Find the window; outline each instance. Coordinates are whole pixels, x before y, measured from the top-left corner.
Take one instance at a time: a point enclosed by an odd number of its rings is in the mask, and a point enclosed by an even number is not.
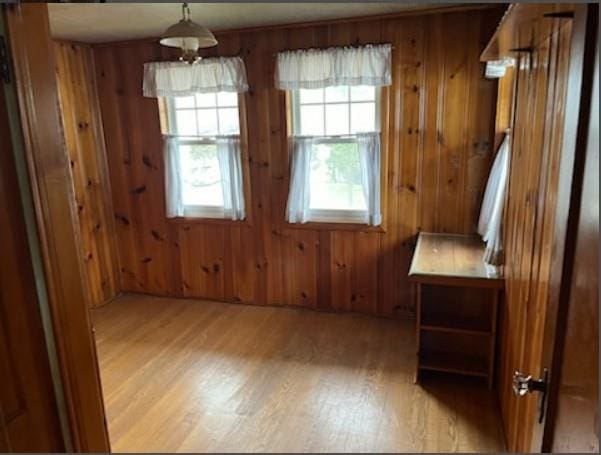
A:
[[[182,178],[182,197],[186,216],[204,216],[223,217],[223,198],[221,173],[220,171],[216,145],[212,143],[204,143],[197,141],[181,142],[179,147]]]
[[[328,222],[364,223],[368,215],[368,201],[366,201],[364,167],[360,155],[358,134],[379,132],[380,91],[378,87],[364,86],[338,86],[316,89],[300,89],[292,92],[293,132],[295,136],[313,136],[309,164],[309,221]]]
[[[165,98],[168,133],[177,140],[175,152],[178,156],[173,165],[178,173],[178,195],[183,206],[183,216],[190,217],[243,219],[244,205],[240,175],[233,179],[231,174],[241,173],[239,141],[240,127],[238,101],[238,93],[218,92],[219,93],[197,94],[190,96]],[[237,202],[230,199],[237,197]],[[231,213],[238,210],[237,215]]]
[[[290,183],[286,212],[288,223],[304,223],[308,221],[353,222],[376,226],[382,223],[380,194],[381,188],[380,118],[380,87],[392,85],[391,60],[392,46],[388,44],[359,46],[333,47],[323,49],[290,50],[277,53],[276,66],[276,88],[290,91],[293,130],[290,142]]]
[[[294,133],[298,135],[331,136],[350,135],[358,133],[379,131],[379,91],[376,87],[364,86],[349,87],[345,86],[340,86],[321,89],[301,89],[294,92]]]
[[[220,93],[197,94],[193,96],[167,98],[170,132],[179,136],[215,137],[221,135],[239,135],[238,93],[218,92]]]

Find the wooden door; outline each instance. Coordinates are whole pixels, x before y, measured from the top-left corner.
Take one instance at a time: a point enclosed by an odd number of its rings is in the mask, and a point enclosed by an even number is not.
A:
[[[0,95],[0,211],[2,218],[0,225],[0,250],[2,257],[0,261],[0,451],[33,451],[56,452],[64,449],[60,425],[37,297],[32,263],[28,243],[10,134],[3,86]]]
[[[506,209],[505,237],[506,255],[506,305],[504,311],[503,344],[499,383],[500,398],[509,451],[539,451],[544,448],[543,436],[548,423],[544,419],[547,402],[541,399],[557,392],[557,382],[550,381],[547,395],[535,391],[519,397],[513,392],[513,372],[518,371],[535,379],[543,378],[546,370],[551,378],[561,366],[552,355],[557,339],[563,336],[558,324],[563,317],[558,304],[561,286],[568,278],[564,260],[571,252],[567,230],[572,216],[570,212],[577,148],[583,92],[583,73],[592,66],[584,64],[588,28],[588,6],[581,5],[574,7],[575,16],[550,17],[540,14],[536,20],[522,22],[514,32],[521,37],[527,37],[528,43],[519,54],[517,63],[515,109],[512,136],[512,153],[509,194]]]
[[[547,283],[551,260],[552,231],[557,187],[557,167],[550,164],[559,160],[565,89],[568,67],[566,54],[569,50],[571,34],[571,21],[557,22],[551,28],[539,29],[530,52],[522,52],[517,56],[514,124],[512,134],[511,164],[505,228],[506,284],[506,299],[503,315],[503,343],[499,376],[499,391],[509,451],[528,451],[538,399],[534,394],[519,398],[513,392],[513,374],[516,370],[528,374],[538,374],[539,370],[541,330],[544,325]]]
[[[599,452],[598,426],[599,354],[599,289],[598,285],[599,269],[599,121],[599,41],[594,39],[594,32],[589,27],[587,53],[594,55],[594,72],[591,57],[586,61],[591,61],[584,76],[583,91],[578,130],[578,146],[576,152],[569,220],[566,236],[566,255],[558,305],[557,337],[554,343],[547,342],[553,350],[552,354],[553,374],[549,380],[556,385],[550,389],[549,404],[542,442],[543,451],[560,452]],[[598,17],[595,4],[590,19],[596,21]]]

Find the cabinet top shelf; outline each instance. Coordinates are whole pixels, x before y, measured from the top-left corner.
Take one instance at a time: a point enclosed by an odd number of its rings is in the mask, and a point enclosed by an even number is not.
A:
[[[446,285],[483,287],[499,289],[503,287],[503,276],[496,268],[486,265],[483,260],[485,246],[478,236],[470,235],[431,233],[420,232],[409,273],[409,277],[414,281],[422,283]]]

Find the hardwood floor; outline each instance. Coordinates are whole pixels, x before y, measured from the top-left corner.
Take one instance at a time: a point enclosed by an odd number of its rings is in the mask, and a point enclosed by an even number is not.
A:
[[[262,451],[296,452],[339,451],[401,452],[406,451],[500,451],[504,450],[496,401],[482,380],[440,375],[425,376],[422,385],[414,385],[414,323],[352,314],[330,314],[297,309],[262,307],[211,302],[126,295],[107,305],[92,310],[111,440],[113,451],[195,452]]]

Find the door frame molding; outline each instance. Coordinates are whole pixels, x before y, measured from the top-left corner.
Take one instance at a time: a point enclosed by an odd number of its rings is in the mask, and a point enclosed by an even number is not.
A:
[[[55,401],[58,413],[64,449],[68,451],[72,450],[71,437],[66,414],[65,403],[56,347],[47,295],[46,285],[40,249],[40,245],[26,163],[22,138],[19,112],[14,81],[9,68],[8,80],[4,81],[0,90],[0,110],[5,117],[10,151],[9,149],[4,157],[12,157],[11,163],[7,163],[3,161],[3,165],[11,164],[17,183],[13,190],[17,192],[17,197],[21,212],[9,215],[19,217],[22,222],[19,229],[24,229],[27,243],[32,275],[23,276],[23,286],[35,286],[35,292],[45,344]],[[7,44],[7,34],[3,15],[0,13],[0,35]],[[2,408],[0,410],[0,427],[3,423]]]
[[[89,296],[86,290],[83,258],[78,246],[80,236],[74,192],[71,180],[68,155],[63,135],[62,121],[60,116],[53,43],[50,34],[47,3],[18,3],[4,6],[4,12],[21,121],[22,135],[39,236],[61,377],[73,447],[76,452],[109,452],[110,448],[96,350],[88,306]]]

